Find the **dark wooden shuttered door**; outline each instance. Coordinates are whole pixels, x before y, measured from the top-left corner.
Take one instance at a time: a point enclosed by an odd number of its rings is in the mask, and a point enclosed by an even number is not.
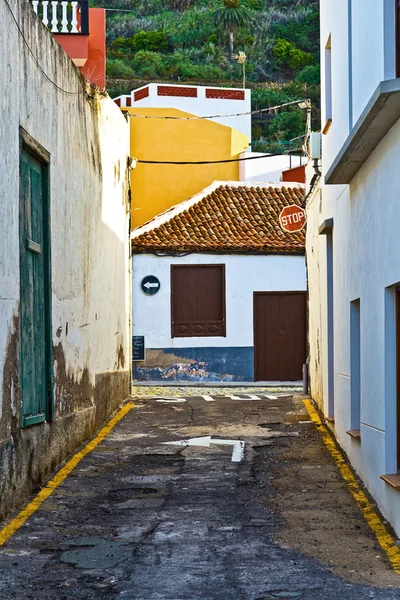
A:
[[[255,355],[255,381],[294,381],[302,379],[302,366],[306,360],[306,294],[301,292],[293,293],[254,293],[254,333]]]
[[[44,421],[48,417],[49,379],[49,349],[47,341],[47,318],[48,302],[46,301],[48,272],[49,265],[46,263],[48,255],[44,224],[47,216],[47,199],[45,195],[44,166],[23,149],[21,157],[20,194],[20,319],[21,353],[21,426],[28,426]]]
[[[225,336],[225,270],[224,265],[203,265],[187,266],[173,265],[171,269],[172,321],[172,337],[219,336]]]

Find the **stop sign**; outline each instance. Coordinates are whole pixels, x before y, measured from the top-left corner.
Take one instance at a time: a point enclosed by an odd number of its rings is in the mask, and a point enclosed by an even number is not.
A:
[[[303,228],[306,222],[306,214],[305,210],[301,207],[296,205],[291,205],[284,208],[281,212],[279,217],[279,221],[281,226],[283,230],[290,232],[294,232],[299,231]]]

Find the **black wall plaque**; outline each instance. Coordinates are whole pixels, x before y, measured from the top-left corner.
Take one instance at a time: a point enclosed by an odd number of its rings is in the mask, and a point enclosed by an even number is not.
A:
[[[133,336],[133,351],[132,356],[133,356],[132,360],[135,361],[144,361],[145,359],[145,340],[144,336]]]

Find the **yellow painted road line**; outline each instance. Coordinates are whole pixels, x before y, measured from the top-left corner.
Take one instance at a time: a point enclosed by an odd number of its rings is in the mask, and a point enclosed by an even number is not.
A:
[[[305,406],[309,415],[321,434],[324,444],[332,457],[339,471],[341,476],[347,484],[352,495],[370,528],[374,534],[379,544],[386,554],[395,572],[400,575],[400,549],[393,538],[372,506],[366,495],[360,487],[354,475],[346,462],[344,457],[338,446],[332,437],[328,429],[323,423],[317,411],[310,400],[302,400]]]
[[[119,411],[100,431],[95,438],[90,441],[83,449],[78,452],[68,461],[36,496],[13,520],[0,531],[0,546],[4,545],[7,540],[13,535],[67,477],[84,457],[96,448],[109,434],[116,425],[135,405],[133,402],[127,402]]]

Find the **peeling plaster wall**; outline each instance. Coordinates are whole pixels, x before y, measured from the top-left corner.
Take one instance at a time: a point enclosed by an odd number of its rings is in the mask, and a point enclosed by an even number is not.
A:
[[[307,204],[306,258],[308,286],[308,309],[309,321],[308,334],[309,356],[309,370],[310,392],[312,397],[322,409],[324,398],[323,389],[324,373],[327,363],[326,359],[327,353],[326,334],[327,326],[326,322],[327,316],[326,271],[326,236],[319,235],[319,226],[321,222],[322,208],[322,199],[320,186],[310,197]],[[309,167],[307,171],[307,179],[310,180],[313,174],[313,169]]]
[[[128,253],[127,156],[129,152],[129,127],[114,102],[90,87],[68,57],[36,16],[27,0],[9,0],[12,10],[34,55],[47,75],[60,87],[73,93],[61,92],[41,73],[19,34],[5,3],[0,4],[0,111],[3,117],[0,121],[0,484],[0,518],[12,507],[18,505],[32,488],[40,484],[56,465],[91,435],[94,431],[129,393],[130,377],[130,262]],[[19,273],[19,181],[20,125],[50,153],[51,268],[52,288],[52,333],[54,376],[54,421],[20,430]]]

